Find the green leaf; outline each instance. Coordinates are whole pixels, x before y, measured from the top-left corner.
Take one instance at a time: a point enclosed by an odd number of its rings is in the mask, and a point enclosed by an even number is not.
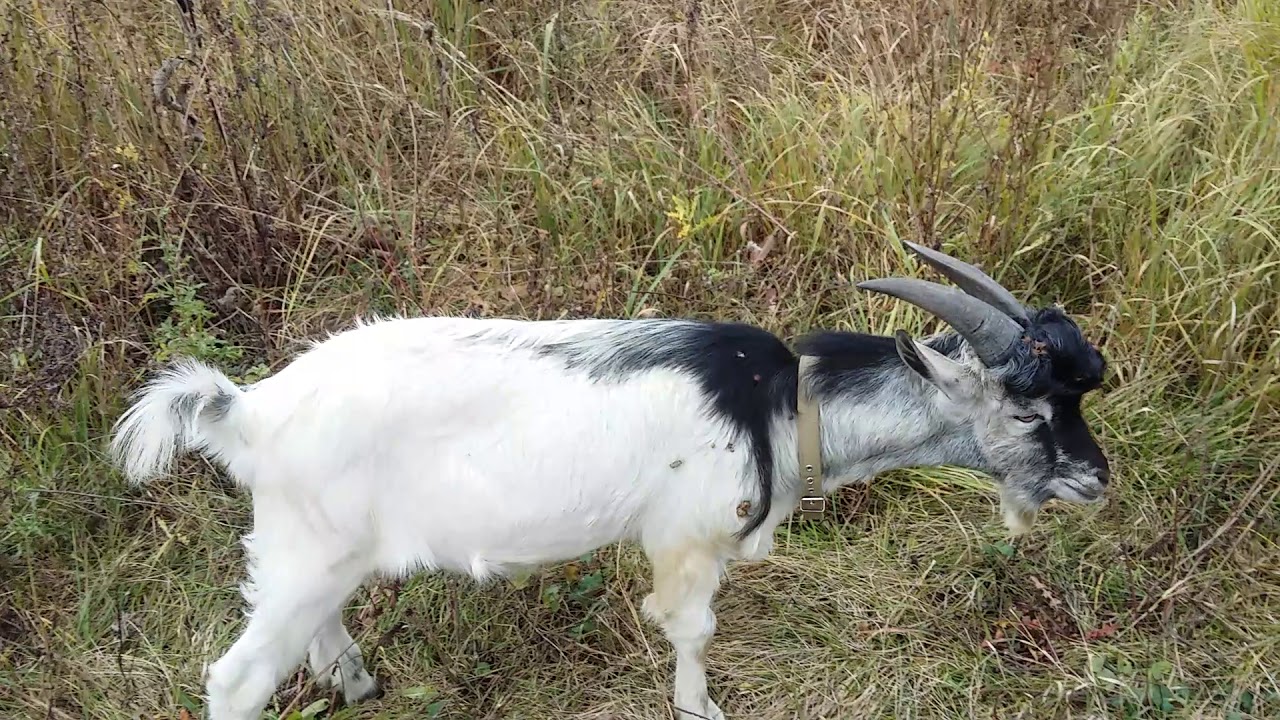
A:
[[[1092,674],[1100,674],[1105,668],[1107,659],[1105,655],[1097,654],[1090,654],[1089,659],[1089,667]]]
[[[423,685],[409,688],[402,691],[401,695],[407,698],[422,700],[429,700],[434,698],[439,695],[439,691],[435,687]]]
[[[1016,548],[1010,543],[1002,541],[985,545],[985,549],[996,553],[1007,558],[1013,557],[1016,552]]]
[[[1116,675],[1108,665],[1109,659],[1107,655],[1098,654],[1096,655],[1091,655],[1089,663],[1091,673],[1095,676],[1103,679],[1117,681],[1118,679]]]
[[[190,712],[194,715],[199,716],[201,709],[199,704],[193,699],[180,689],[175,689],[175,700],[177,704]]]
[[[545,607],[553,612],[557,612],[561,605],[561,590],[559,584],[554,584],[545,588],[542,594],[542,602]]]
[[[578,593],[587,593],[602,586],[603,582],[603,578],[601,572],[598,571],[582,576],[578,584]]]
[[[1154,707],[1164,712],[1172,712],[1174,708],[1173,699],[1173,695],[1169,688],[1162,684],[1153,684],[1148,686],[1148,701]]]
[[[316,716],[322,711],[328,708],[330,701],[326,698],[322,698],[312,703],[298,713],[298,717],[304,720],[308,718],[312,718]]]

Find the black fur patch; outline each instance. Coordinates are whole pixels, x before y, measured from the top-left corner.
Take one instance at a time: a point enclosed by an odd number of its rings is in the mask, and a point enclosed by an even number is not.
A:
[[[212,397],[206,406],[206,411],[209,415],[209,419],[214,422],[220,421],[225,418],[236,398],[229,393],[219,392]]]
[[[1082,395],[1100,386],[1106,369],[1106,362],[1098,349],[1088,342],[1077,324],[1059,309],[1051,307],[1032,312],[1026,335],[1027,342],[1017,344],[1011,358],[1004,367],[1003,381],[1010,394],[1028,397],[1075,396]]]
[[[883,378],[882,367],[899,362],[895,338],[891,337],[847,332],[819,331],[796,340],[796,348],[800,354],[817,357],[818,361],[814,367],[816,389],[823,394],[835,394],[852,386],[870,389],[877,387]]]
[[[758,528],[770,512],[775,471],[771,425],[776,414],[795,412],[798,360],[783,341],[765,330],[748,325],[731,323],[688,323],[672,324],[671,334],[659,344],[647,337],[631,345],[624,339],[614,351],[601,358],[572,341],[543,347],[541,354],[562,357],[569,367],[586,369],[596,380],[622,379],[639,372],[661,367],[679,370],[693,375],[710,401],[711,409],[745,434],[749,441],[758,476],[759,499],[753,516],[738,535],[743,538]]]
[[[1057,396],[1053,401],[1052,435],[1056,438],[1058,447],[1070,458],[1087,463],[1098,470],[1100,479],[1105,485],[1109,477],[1109,463],[1101,449],[1093,438],[1081,412],[1081,394]]]
[[[857,388],[859,392],[873,392],[886,376],[884,368],[904,362],[899,355],[896,337],[844,332],[821,331],[797,340],[797,350],[802,354],[820,357],[816,369],[816,382],[819,390],[824,393],[837,394]],[[934,350],[953,359],[957,356],[962,342],[959,336],[952,334],[943,334],[922,343]]]

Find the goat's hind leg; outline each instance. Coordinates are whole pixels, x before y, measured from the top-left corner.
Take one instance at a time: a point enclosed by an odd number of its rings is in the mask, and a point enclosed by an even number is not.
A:
[[[709,697],[705,666],[706,652],[716,628],[716,619],[711,607],[724,569],[724,560],[710,544],[692,543],[648,552],[654,570],[654,592],[645,598],[642,609],[648,617],[662,627],[676,654],[674,702],[680,720],[724,720],[724,714]]]
[[[362,654],[359,647],[349,634],[342,621],[342,613],[340,609],[326,620],[311,643],[308,652],[308,664],[317,685],[323,688],[340,688],[345,702],[351,704],[376,697],[380,693],[376,681],[364,666]]]
[[[327,625],[341,609],[347,598],[364,579],[366,569],[351,559],[335,560],[319,544],[311,545],[295,536],[278,537],[271,541],[256,533],[246,544],[250,557],[250,581],[244,590],[251,609],[247,625],[239,638],[223,656],[209,667],[207,675],[207,720],[257,720],[278,685],[307,654],[308,646]]]

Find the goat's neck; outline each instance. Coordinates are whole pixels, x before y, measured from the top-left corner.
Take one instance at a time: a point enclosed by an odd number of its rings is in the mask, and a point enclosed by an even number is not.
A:
[[[949,465],[981,469],[982,463],[970,422],[962,415],[944,408],[938,391],[906,367],[895,354],[878,364],[874,382],[834,382],[816,391],[822,410],[822,441],[827,490],[849,483],[869,481],[874,475],[898,468]]]

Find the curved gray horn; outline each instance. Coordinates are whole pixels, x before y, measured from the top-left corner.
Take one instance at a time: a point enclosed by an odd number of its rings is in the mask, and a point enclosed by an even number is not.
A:
[[[1005,313],[1025,326],[1030,322],[1025,307],[1013,294],[975,266],[926,247],[903,240],[902,242],[913,252],[948,278],[968,294],[982,300]]]
[[[1021,339],[1024,331],[1019,324],[999,310],[983,301],[954,288],[927,281],[911,278],[887,278],[864,281],[856,285],[860,289],[885,294],[904,300],[932,313],[951,325],[968,343],[986,366],[995,367],[1006,361],[1013,345]]]

